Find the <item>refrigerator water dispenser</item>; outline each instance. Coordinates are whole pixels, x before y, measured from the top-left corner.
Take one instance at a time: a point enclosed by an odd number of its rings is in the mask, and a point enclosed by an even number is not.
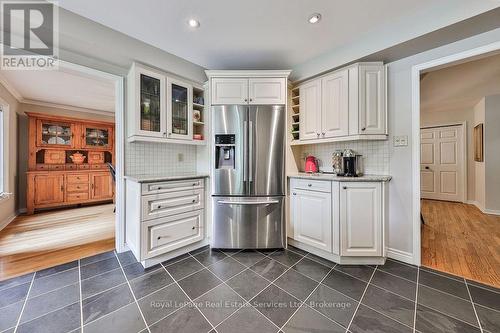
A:
[[[226,134],[222,135],[215,135],[215,157],[216,155],[215,164],[216,162],[215,169],[235,169],[235,134]]]

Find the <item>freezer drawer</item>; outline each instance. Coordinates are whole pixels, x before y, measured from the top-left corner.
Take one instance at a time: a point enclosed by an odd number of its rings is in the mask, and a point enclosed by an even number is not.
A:
[[[194,190],[171,192],[154,195],[142,195],[142,220],[144,221],[173,215],[198,210],[204,208],[204,189],[196,189]]]
[[[286,236],[284,218],[284,196],[278,197],[213,197],[213,236],[212,247],[217,248],[238,248],[251,249],[274,248],[284,248]]]

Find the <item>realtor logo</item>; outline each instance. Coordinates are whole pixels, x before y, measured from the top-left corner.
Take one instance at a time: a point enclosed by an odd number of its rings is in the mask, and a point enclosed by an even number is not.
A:
[[[0,68],[3,70],[38,70],[57,69],[58,47],[57,43],[58,41],[57,26],[58,22],[57,7],[53,2],[39,1],[1,1],[2,50]]]

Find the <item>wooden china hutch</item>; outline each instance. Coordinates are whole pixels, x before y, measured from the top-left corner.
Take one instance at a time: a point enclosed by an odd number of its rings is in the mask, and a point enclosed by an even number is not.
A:
[[[114,164],[114,123],[97,121],[91,121],[66,117],[52,116],[34,113],[27,113],[29,120],[29,153],[27,179],[27,214],[33,214],[36,209],[41,209],[91,203],[100,203],[113,200],[114,196],[114,186],[112,177],[107,163]]]

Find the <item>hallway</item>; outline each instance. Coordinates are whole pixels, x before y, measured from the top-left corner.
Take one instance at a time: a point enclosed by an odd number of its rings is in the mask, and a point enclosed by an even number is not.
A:
[[[422,227],[422,242],[421,255],[422,265],[431,268],[497,287],[500,287],[500,216],[483,214],[477,207],[468,204],[431,200],[422,200],[422,214],[426,222]]]

